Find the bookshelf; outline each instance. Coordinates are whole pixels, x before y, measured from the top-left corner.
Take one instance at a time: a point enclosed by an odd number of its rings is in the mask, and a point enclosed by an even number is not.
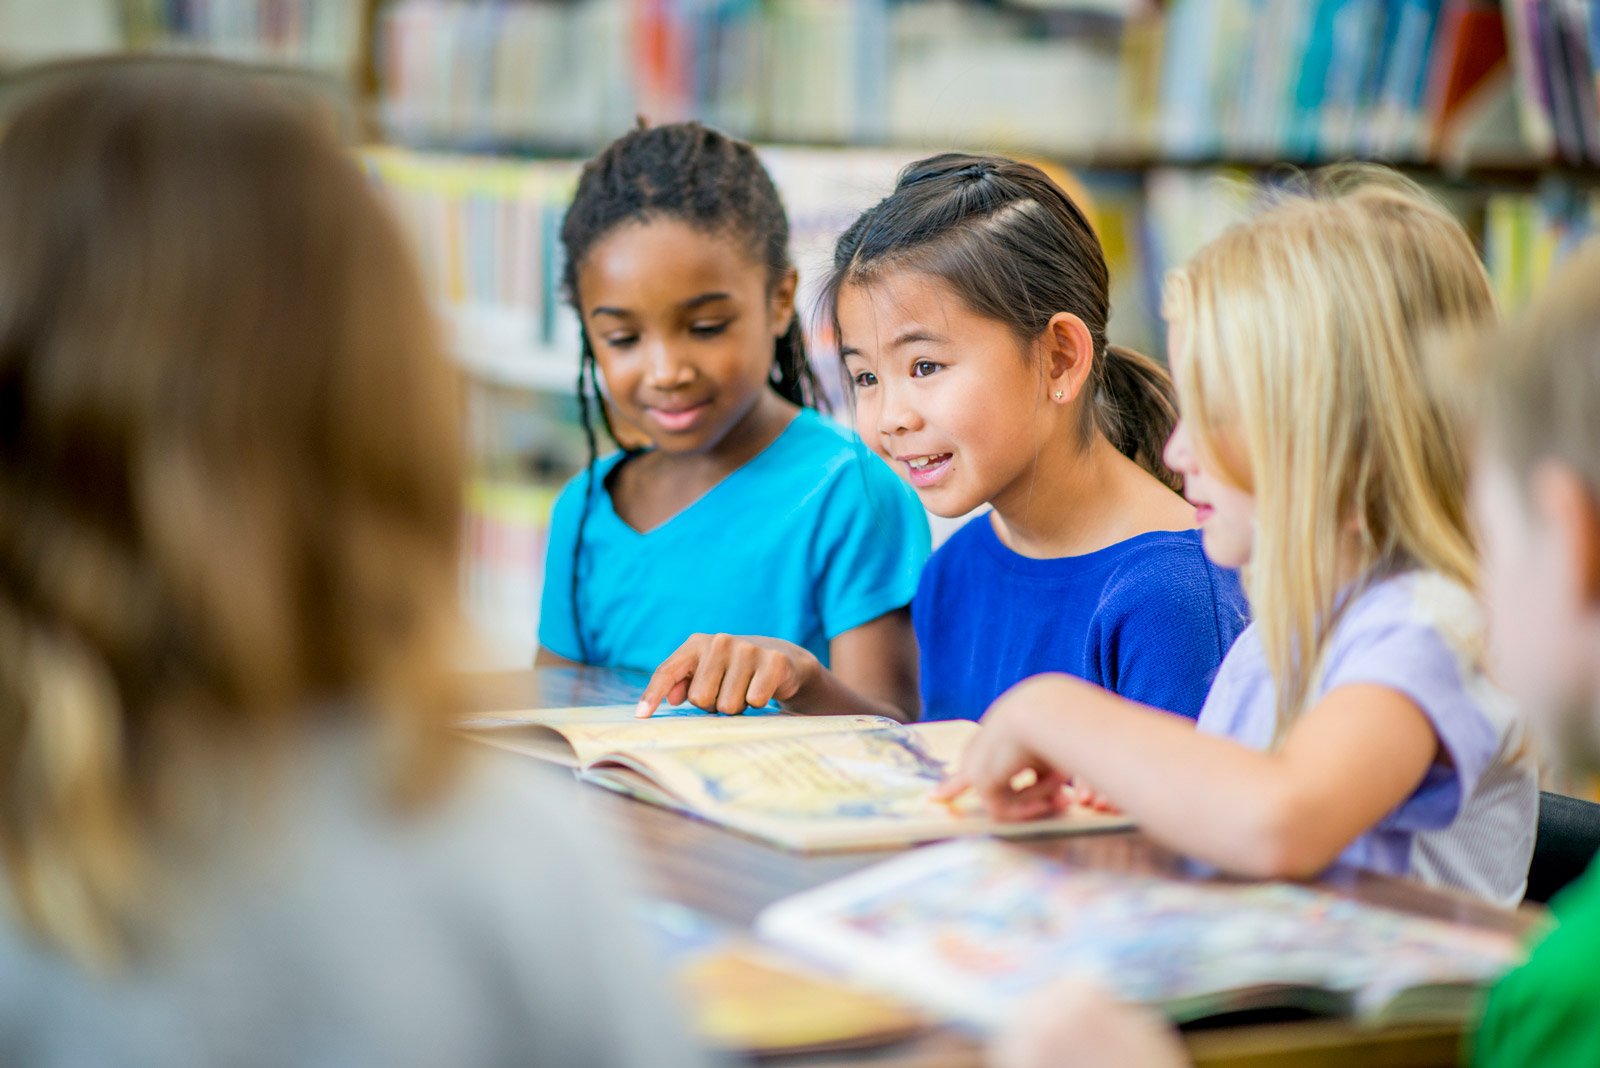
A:
[[[834,234],[888,186],[899,164],[932,150],[962,146],[1051,160],[1080,179],[1112,265],[1114,339],[1159,354],[1164,342],[1155,310],[1161,277],[1293,171],[1347,158],[1393,164],[1449,202],[1479,237],[1501,301],[1509,308],[1525,300],[1567,248],[1595,229],[1600,175],[1596,72],[1600,35],[1592,5],[1569,0],[1197,0],[1028,3],[862,0],[614,0],[478,5],[442,0],[387,0],[374,13],[374,116],[388,141],[412,147],[418,161],[475,156],[488,170],[507,157],[533,171],[589,155],[644,113],[654,122],[697,117],[760,143],[794,217],[797,262],[805,280],[820,276]],[[568,314],[548,286],[535,299],[551,310],[524,329],[509,328],[491,337],[457,329],[457,350],[479,381],[510,405],[512,395],[570,394],[577,363],[570,321],[553,336],[550,325]],[[830,349],[824,328],[812,338],[826,377]],[[436,211],[422,222],[448,227]]]
[[[54,60],[126,53],[206,55],[326,80],[357,93],[367,82],[371,62],[367,47],[377,9],[372,0],[72,0],[0,0],[0,70],[13,75],[37,64]]]
[[[540,553],[551,488],[585,458],[575,425],[576,325],[559,292],[559,224],[580,161],[644,115],[654,122],[696,117],[758,142],[790,209],[805,318],[825,381],[833,381],[830,340],[812,301],[836,232],[889,188],[904,162],[953,145],[1046,160],[1078,181],[1107,250],[1114,280],[1112,338],[1159,355],[1164,337],[1154,309],[1161,277],[1290,171],[1350,157],[1391,163],[1449,201],[1477,235],[1504,305],[1520,304],[1600,216],[1600,17],[1585,0],[802,0],[81,0],[0,0],[0,91],[41,60],[124,51],[207,53],[250,62],[337,98],[368,137],[361,159],[414,238],[454,351],[469,373],[479,477],[471,495],[468,599],[488,630],[509,636],[509,664],[530,647],[539,576],[526,557]]]
[[[1215,176],[1269,185],[1288,170],[1354,157],[1393,164],[1454,203],[1482,237],[1492,269],[1519,275],[1496,280],[1510,301],[1536,284],[1546,264],[1589,228],[1594,213],[1589,189],[1600,184],[1600,120],[1596,114],[1600,19],[1579,0],[1322,0],[1291,4],[1249,0],[1127,0],[979,3],[950,0],[573,0],[567,3],[472,4],[454,0],[386,0],[373,11],[374,113],[389,140],[419,148],[536,160],[586,156],[642,114],[657,122],[695,116],[762,143],[835,161],[855,151],[911,157],[956,144],[1055,160],[1095,187],[1118,189],[1117,227],[1131,211],[1133,231],[1115,241],[1145,292],[1122,292],[1123,333],[1159,351],[1161,334],[1149,317],[1154,282],[1208,230],[1193,219],[1233,218],[1232,192],[1206,193]],[[552,357],[563,346],[544,335],[525,345],[477,342],[467,365],[493,382],[569,390]]]
[[[837,145],[982,145],[1098,165],[1171,161],[1306,162],[1355,156],[1398,162],[1433,162],[1458,171],[1485,160],[1495,165],[1600,162],[1600,128],[1595,118],[1593,14],[1582,0],[1320,0],[1292,4],[1247,0],[1037,4],[870,0],[577,0],[564,4],[465,4],[455,0],[387,0],[377,13],[374,51],[380,118],[391,139],[422,146],[452,145],[478,151],[591,151],[641,113],[659,121],[695,116],[757,141]]]

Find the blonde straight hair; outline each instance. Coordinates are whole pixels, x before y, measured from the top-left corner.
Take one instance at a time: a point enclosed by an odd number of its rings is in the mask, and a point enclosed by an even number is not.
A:
[[[1495,316],[1489,279],[1462,225],[1412,183],[1378,167],[1324,173],[1311,195],[1295,195],[1225,233],[1168,278],[1162,309],[1184,351],[1176,381],[1182,410],[1201,454],[1227,479],[1255,496],[1258,527],[1244,581],[1278,697],[1278,737],[1309,704],[1327,640],[1341,609],[1364,584],[1404,570],[1429,569],[1473,589],[1476,583],[1476,555],[1466,519],[1465,435],[1428,362],[1435,334],[1475,328]]]
[[[366,720],[374,730],[395,802],[421,801],[447,781],[463,460],[460,392],[401,233],[337,138],[264,84],[232,70],[189,62],[125,61],[61,70],[25,100],[0,131],[0,851],[12,909],[40,942],[85,963],[112,966],[128,958],[160,895],[156,858],[203,811],[196,784],[248,789],[317,722]]]

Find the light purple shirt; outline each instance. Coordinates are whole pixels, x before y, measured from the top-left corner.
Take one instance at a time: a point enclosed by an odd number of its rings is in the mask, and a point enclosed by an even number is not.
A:
[[[1480,608],[1469,590],[1435,573],[1412,572],[1378,582],[1361,593],[1337,622],[1327,646],[1312,702],[1342,685],[1369,684],[1387,687],[1410,699],[1424,713],[1439,739],[1442,752],[1413,793],[1343,851],[1339,860],[1357,867],[1467,890],[1500,903],[1513,904],[1522,896],[1536,828],[1537,780],[1530,746],[1524,743],[1522,724],[1509,702],[1485,677],[1482,666],[1483,622]],[[1277,698],[1256,623],[1249,625],[1224,659],[1198,720],[1198,728],[1264,751],[1273,745]]]

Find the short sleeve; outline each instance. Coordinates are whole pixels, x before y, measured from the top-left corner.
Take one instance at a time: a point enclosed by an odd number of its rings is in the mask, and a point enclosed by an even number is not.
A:
[[[1319,692],[1325,694],[1341,686],[1361,684],[1382,686],[1398,692],[1414,703],[1428,719],[1446,756],[1431,767],[1416,791],[1381,823],[1384,828],[1407,831],[1437,830],[1449,826],[1494,760],[1501,746],[1500,734],[1486,707],[1486,702],[1499,699],[1464,648],[1417,605],[1415,592],[1407,589],[1406,606],[1366,613],[1367,618],[1353,620],[1336,635]],[[1477,609],[1468,600],[1460,609],[1476,619]]]
[[[1234,575],[1211,567],[1198,545],[1186,545],[1146,556],[1110,583],[1091,633],[1101,674],[1100,684],[1127,699],[1193,719],[1199,716],[1225,655],[1246,624],[1246,606]]]
[[[551,652],[573,661],[582,660],[580,643],[576,629],[573,608],[574,547],[589,475],[584,471],[565,486],[553,506],[544,565],[538,625],[538,644]]]
[[[911,490],[882,460],[857,443],[854,456],[836,472],[817,527],[818,537],[812,548],[812,572],[816,577],[816,603],[824,637],[829,641],[850,630],[912,603],[921,570],[931,551],[928,518]]]

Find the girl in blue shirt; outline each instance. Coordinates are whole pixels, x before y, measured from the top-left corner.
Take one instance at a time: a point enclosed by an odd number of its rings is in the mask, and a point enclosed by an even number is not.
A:
[[[907,608],[929,548],[926,518],[889,468],[811,408],[817,391],[795,315],[796,272],[788,259],[788,220],[773,183],[750,146],[693,122],[632,131],[586,165],[563,225],[566,288],[583,324],[579,398],[593,462],[561,494],[554,508],[541,610],[539,664],[581,663],[651,670],[695,631],[773,635],[833,669],[870,703],[915,707],[915,646]],[[622,450],[598,460],[592,414]]]
[[[1202,551],[1194,509],[1180,497],[1160,455],[1176,414],[1166,371],[1145,357],[1106,344],[1109,274],[1089,221],[1061,188],[1034,166],[1001,158],[946,153],[910,166],[891,195],[861,216],[839,241],[828,291],[853,387],[858,431],[915,489],[926,509],[941,516],[960,516],[991,504],[932,555],[911,608],[920,651],[923,718],[976,718],[1009,686],[1045,670],[1076,675],[1139,702],[1194,718],[1223,655],[1245,623],[1246,605],[1235,575],[1211,565]],[[660,668],[644,704],[748,687],[748,703],[773,696],[799,711],[850,712],[866,709],[850,685],[792,647],[735,642],[721,636],[693,641]]]

